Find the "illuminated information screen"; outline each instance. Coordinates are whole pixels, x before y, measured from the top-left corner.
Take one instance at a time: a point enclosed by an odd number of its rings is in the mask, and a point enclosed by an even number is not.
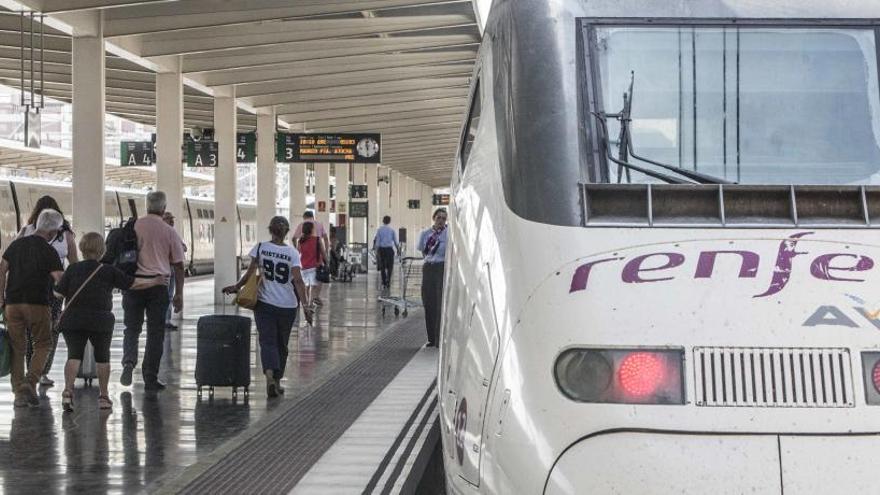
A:
[[[379,134],[372,133],[366,134],[297,134],[279,133],[277,140],[277,161],[284,163],[307,162],[339,162],[373,164],[381,164],[381,138]]]

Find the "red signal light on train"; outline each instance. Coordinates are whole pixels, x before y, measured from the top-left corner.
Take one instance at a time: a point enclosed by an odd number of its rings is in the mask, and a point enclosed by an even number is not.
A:
[[[880,359],[875,364],[872,371],[872,382],[875,389],[880,394]]]
[[[666,360],[658,354],[647,352],[635,352],[627,356],[622,360],[618,369],[618,377],[622,391],[631,396],[640,398],[650,396],[656,393],[666,380],[668,374]]]
[[[657,404],[684,404],[683,349],[607,349],[573,348],[560,353],[555,366],[555,378],[560,391],[571,400],[588,403]]]

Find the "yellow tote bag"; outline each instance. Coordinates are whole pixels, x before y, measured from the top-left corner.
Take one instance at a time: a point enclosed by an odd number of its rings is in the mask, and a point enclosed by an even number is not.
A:
[[[257,303],[259,286],[261,281],[259,266],[251,275],[239,291],[235,301],[236,304],[241,307],[247,309],[254,309]],[[259,245],[257,252],[259,255]]]

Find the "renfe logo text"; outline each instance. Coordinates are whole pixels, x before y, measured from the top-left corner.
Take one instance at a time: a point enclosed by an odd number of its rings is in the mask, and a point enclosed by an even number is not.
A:
[[[638,256],[627,260],[627,257],[611,257],[589,262],[578,267],[573,275],[570,288],[570,293],[587,290],[590,273],[599,265],[626,261],[622,268],[621,275],[622,282],[635,284],[663,282],[675,279],[672,270],[683,265],[686,260],[685,255],[677,252],[658,252]],[[873,259],[867,256],[851,253],[829,253],[816,255],[810,263],[810,273],[816,279],[828,281],[861,282],[866,280],[858,273],[872,270],[875,264]],[[781,292],[791,280],[794,257],[810,255],[797,249],[799,240],[806,236],[814,234],[814,232],[795,233],[781,242],[768,286],[765,291],[752,297],[758,298],[770,296]],[[756,278],[761,261],[760,254],[745,250],[716,250],[700,252],[694,275],[695,279],[712,278],[716,259],[721,256],[730,256],[739,257],[740,263],[738,278]]]

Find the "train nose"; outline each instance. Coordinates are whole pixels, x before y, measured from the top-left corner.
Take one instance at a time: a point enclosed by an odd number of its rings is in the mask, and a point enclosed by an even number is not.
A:
[[[557,462],[549,477],[545,494],[550,495],[590,493],[627,494],[631,493],[730,494],[760,494],[871,493],[875,491],[873,453],[880,447],[880,436],[810,436],[690,434],[623,432],[600,435],[580,441],[568,449]]]

